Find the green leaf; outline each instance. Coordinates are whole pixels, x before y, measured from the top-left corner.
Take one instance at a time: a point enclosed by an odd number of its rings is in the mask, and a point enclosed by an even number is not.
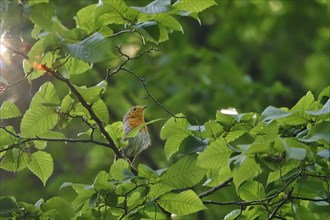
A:
[[[102,99],[98,99],[92,106],[92,110],[94,111],[96,115],[100,120],[106,124],[110,123],[109,122],[109,114],[107,106],[103,100]]]
[[[330,123],[329,121],[325,121],[315,125],[309,129],[307,135],[301,138],[299,138],[299,141],[306,142],[316,142],[320,140],[324,140],[328,143],[330,143],[330,133],[329,129],[330,127]]]
[[[55,8],[53,4],[47,3],[43,3],[39,4],[36,4],[30,7],[30,11],[29,16],[30,20],[35,24],[39,26],[43,29],[51,32],[52,30],[52,18],[55,14]]]
[[[4,197],[0,197],[0,217],[8,217],[8,219],[13,216],[13,213],[16,212],[20,211],[20,209],[17,203],[15,198],[11,196],[6,196]]]
[[[208,170],[207,177],[208,178],[204,184],[203,182],[203,186],[213,187],[217,186],[221,183],[232,177],[232,173],[229,167],[229,163],[228,165],[223,167],[219,170],[218,169]]]
[[[141,187],[142,188],[139,188],[135,190],[128,196],[127,201],[127,206],[130,207],[134,207],[139,204],[143,203],[145,191],[145,188]]]
[[[242,199],[246,201],[253,200],[259,200],[265,198],[266,194],[265,195],[265,190],[263,186],[260,182],[254,181],[248,181],[241,186],[239,190],[239,194],[241,198]]]
[[[218,123],[215,121],[209,121],[204,124],[204,128],[205,128],[202,132],[202,136],[204,139],[209,138],[207,139],[213,140],[217,139],[224,131],[223,127]]]
[[[178,0],[173,6],[174,8],[185,11],[191,12],[195,12],[197,13],[202,11],[209,7],[210,7],[217,4],[214,0],[204,0],[200,1],[182,0]]]
[[[155,0],[148,5],[144,7],[131,7],[143,13],[148,14],[154,14],[161,13],[165,12],[169,10],[171,6],[171,0]]]
[[[197,165],[203,168],[208,169],[219,169],[225,166],[227,166],[228,160],[230,156],[233,151],[228,147],[226,141],[222,138],[218,138],[218,139],[214,141],[209,145],[207,147],[204,152],[200,153],[200,154],[197,159]]]
[[[50,33],[44,38],[43,43],[43,52],[45,53],[49,51],[54,51],[60,48],[61,44],[61,41],[58,35],[54,33]]]
[[[42,3],[46,3],[50,1],[48,0],[29,0],[28,3],[28,5],[32,6],[33,5]]]
[[[234,220],[241,215],[241,211],[243,210],[240,209],[236,209],[227,214],[224,218],[224,220]]]
[[[259,153],[271,153],[273,149],[272,146],[272,140],[268,141],[262,142],[257,142],[250,145],[248,147],[245,152],[243,153],[247,155]]]
[[[330,150],[329,149],[325,149],[320,151],[316,154],[319,156],[325,159],[325,160],[329,160],[330,156]]]
[[[168,34],[168,30],[164,27],[163,26],[159,26],[159,34],[158,43],[161,43],[167,41],[169,38]]]
[[[291,161],[286,161],[284,165],[279,169],[269,173],[269,175],[267,181],[267,185],[275,181],[280,180],[287,174],[296,169],[299,165],[299,161],[293,160],[289,160]]]
[[[112,165],[110,169],[110,175],[113,179],[117,180],[121,180],[125,179],[124,171],[125,172],[130,172],[129,169],[129,164],[126,160],[122,159],[117,159]]]
[[[315,100],[313,95],[310,91],[298,101],[295,106],[292,107],[289,111],[289,112],[293,113],[293,114],[285,118],[280,119],[279,121],[282,122],[286,123],[290,125],[297,125],[307,123],[309,119],[311,119],[312,116],[307,115],[306,111],[309,110],[315,110],[317,107],[317,105],[315,105]]]
[[[0,119],[7,119],[19,117],[21,114],[21,113],[17,106],[13,103],[6,101],[4,101],[1,106],[0,111]]]
[[[17,172],[22,170],[25,169],[31,160],[31,159],[27,153],[18,149],[13,149],[8,151],[7,151],[4,157],[1,162],[0,167],[1,168],[5,170],[13,172]]]
[[[225,135],[224,136],[226,137],[224,137],[226,141],[227,143],[228,141],[228,143],[233,141],[237,139],[242,136],[242,135],[246,133],[245,131],[241,129],[242,128],[237,129],[233,127],[233,129],[232,129]]]
[[[98,32],[97,32],[79,42],[74,44],[65,44],[65,47],[72,56],[82,60],[89,63],[94,63],[99,62],[110,59],[113,57],[113,53],[111,52],[111,48],[112,46],[109,39],[104,38],[103,35]]]
[[[329,98],[325,105],[319,110],[310,111],[306,111],[307,113],[307,114],[315,116],[319,116],[329,114],[330,112],[330,98]]]
[[[156,14],[154,15],[141,17],[139,20],[139,21],[149,23],[147,22],[153,21],[157,21],[157,23],[163,26],[172,30],[175,30],[183,32],[183,30],[181,25],[175,18],[168,14]],[[158,37],[157,39],[159,39]]]
[[[235,125],[237,121],[237,115],[232,115],[224,114],[218,111],[216,114],[216,121],[220,123],[220,125],[225,129],[223,130],[228,131],[232,128],[231,127]]]
[[[62,67],[59,68],[60,71],[69,75],[76,75],[84,73],[88,70],[91,69],[91,65],[79,59],[72,57],[70,57],[65,63]]]
[[[50,82],[46,82],[40,87],[38,91],[33,97],[30,104],[30,109],[33,108],[37,108],[45,106],[55,106],[59,105],[60,101],[60,100],[56,92],[54,85]]]
[[[98,191],[102,189],[106,189],[107,191],[109,183],[108,181],[110,177],[108,173],[106,171],[102,170],[98,173],[98,174],[94,181],[93,186],[94,189],[98,190]]]
[[[70,95],[69,93],[68,95],[67,95],[62,99],[61,106],[61,111],[65,113],[69,113],[70,109],[71,111],[74,104],[74,100]]]
[[[124,133],[123,132],[123,123],[122,121],[118,121],[118,122],[113,123],[106,126],[105,129],[109,134],[118,149],[121,149],[127,146],[127,143],[123,142]]]
[[[3,146],[4,146],[15,143],[18,141],[18,138],[17,138],[10,134],[11,133],[16,134],[16,133],[13,127],[11,126],[5,126],[6,130],[4,128],[0,128],[0,147]],[[6,131],[7,129],[9,132]]]
[[[321,91],[320,95],[319,93],[318,99],[320,102],[325,98],[327,101],[330,97],[330,86],[327,87]]]
[[[21,129],[20,127],[23,136],[26,137],[35,137],[42,134],[50,129],[54,128],[57,123],[59,119],[59,117],[52,107],[49,107],[41,106],[37,108],[31,108],[26,111],[21,122]]]
[[[118,197],[114,192],[110,191],[106,196],[105,201],[106,205],[107,205],[111,207],[116,207],[118,203]]]
[[[84,30],[89,34],[93,32],[95,29],[95,24],[94,11],[97,4],[91,4],[79,10],[76,17],[74,17],[76,21],[76,26]]]
[[[42,212],[40,208],[40,206],[38,206],[31,204],[23,202],[19,202],[19,206],[25,210],[23,211],[27,211],[31,216],[38,216],[42,214]]]
[[[90,104],[95,102],[98,101],[101,95],[104,94],[107,88],[107,83],[104,79],[104,81],[102,81],[98,84],[95,86],[90,87],[88,88],[75,86],[75,87],[87,103],[91,103]]]
[[[111,24],[127,24],[127,20],[123,16],[121,12],[124,12],[127,8],[127,6],[124,1],[119,0],[115,1],[111,1],[105,2],[107,4],[101,5],[97,5],[94,12],[94,17],[97,21],[98,25],[103,26]],[[117,3],[119,4],[117,5],[113,5]]]
[[[64,139],[65,137],[65,135],[63,133],[55,131],[50,130],[45,132],[39,137],[43,138],[58,139]]]
[[[307,155],[307,150],[303,147],[307,146],[303,144],[298,142],[293,139],[284,139],[282,138],[281,140],[283,145],[286,150],[287,156],[286,154],[286,158],[287,160],[291,159],[295,159],[301,161],[305,159]]]
[[[181,159],[173,165],[167,170],[165,172],[160,178],[161,183],[166,184],[173,187],[178,188],[192,187],[202,180],[205,174],[206,170],[196,165],[196,156],[194,155],[190,155],[192,156],[187,156]]]
[[[151,42],[156,43],[160,42],[161,31],[161,27],[163,26],[159,26],[156,21],[148,21],[144,22],[141,22],[136,25],[132,26],[136,29],[136,31],[142,35],[145,40]],[[167,34],[167,30],[166,29],[162,31],[165,31]]]
[[[31,160],[29,164],[28,165],[29,170],[37,176],[43,183],[45,185],[49,177],[52,175],[53,171],[54,163],[53,165],[53,160],[50,154],[46,152],[42,151],[38,151],[32,154],[31,155]]]
[[[261,169],[259,164],[257,164],[255,160],[253,158],[247,157],[243,155],[239,155],[238,159],[234,162],[233,177],[233,181],[235,185],[237,192],[241,184],[247,180],[251,179],[261,173]]]
[[[278,126],[276,121],[272,121],[269,123],[261,122],[255,127],[250,131],[250,135],[255,139],[255,142],[264,142],[272,140],[277,137],[279,130]]]
[[[80,208],[84,208],[85,203],[86,204],[88,205],[90,198],[95,194],[95,190],[87,185],[83,184],[73,184],[72,186],[78,195],[77,196],[72,203],[73,208],[76,210],[77,210]],[[86,208],[89,208],[89,206],[86,206]]]
[[[189,135],[185,133],[181,133],[170,137],[167,139],[164,147],[164,151],[167,159],[169,160],[173,154],[174,154],[178,151],[181,144]]]
[[[57,57],[57,55],[51,52],[49,52],[43,53],[43,38],[36,43],[33,46],[30,51],[28,55],[29,56],[29,60],[23,60],[23,67],[25,72],[28,76],[27,77],[28,81],[31,82],[36,79],[46,74],[46,71],[45,71],[43,66],[52,67],[53,64]]]
[[[70,219],[74,216],[74,212],[71,203],[60,197],[56,196],[48,200],[47,201],[46,203],[42,203],[41,206],[41,208],[44,213],[48,211],[52,211],[55,210],[55,215],[52,217],[55,219]]]
[[[284,118],[292,114],[292,113],[284,111],[284,110],[271,106],[268,106],[261,114],[264,118],[263,117],[263,121],[268,121],[281,118]]]
[[[197,212],[202,210],[207,209],[203,204],[197,195],[191,190],[187,190],[178,194],[174,193],[168,193],[162,196],[161,197],[158,203],[159,205],[167,211],[174,214],[181,215],[185,215]]]
[[[189,123],[186,118],[176,118],[172,117],[165,123],[161,130],[160,135],[161,139],[165,140],[177,134],[186,134],[190,135],[191,133],[188,129]],[[182,114],[178,114],[177,117],[184,117],[184,115]]]
[[[148,197],[152,198],[156,198],[155,199],[162,195],[163,195],[168,192],[172,190],[173,190],[174,187],[172,187],[166,184],[164,184],[160,182],[159,183],[153,184],[150,185],[150,190],[148,194]]]
[[[301,203],[297,203],[293,205],[293,207],[295,214],[295,218],[300,219],[317,219],[313,212],[314,211],[310,209],[308,205],[308,207],[301,205]],[[316,215],[318,214],[316,213],[315,213]],[[329,205],[328,203],[327,205]]]
[[[149,180],[158,178],[159,177],[156,171],[155,171],[146,165],[142,164],[139,164],[138,167],[138,175],[139,177],[143,177],[149,179]]]

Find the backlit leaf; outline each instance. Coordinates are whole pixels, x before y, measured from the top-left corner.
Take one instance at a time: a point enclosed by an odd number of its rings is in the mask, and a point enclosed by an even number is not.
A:
[[[212,0],[190,1],[192,0],[179,0],[172,6],[180,10],[191,12],[195,12],[197,13],[202,11],[209,7],[210,7],[217,4],[216,1]]]
[[[260,182],[254,181],[249,181],[245,183],[240,187],[239,192],[241,198],[246,201],[255,200],[259,200],[265,197],[265,190],[263,186]]]
[[[33,97],[30,104],[30,109],[33,108],[37,108],[45,106],[55,106],[59,105],[60,101],[60,100],[56,92],[55,87],[51,82],[46,82],[40,87],[38,91]]]
[[[174,214],[181,215],[185,215],[193,213],[206,209],[206,208],[201,201],[197,195],[191,190],[187,190],[182,192],[178,194],[174,193],[169,193],[162,196],[161,197],[158,203],[163,208],[167,211]]]
[[[128,162],[123,159],[117,159],[112,165],[110,169],[110,176],[114,179],[119,180],[123,180],[125,177],[124,172],[128,170],[129,169],[129,165]]]
[[[193,154],[192,156],[187,156],[178,161],[167,170],[165,172],[160,178],[161,183],[163,183],[171,186],[177,188],[181,188],[194,186],[196,184],[204,177],[206,171],[202,168],[196,165],[196,158]]]
[[[166,122],[162,128],[160,133],[160,137],[164,140],[176,134],[188,134],[188,136],[191,132],[188,129],[189,123],[186,118],[176,118],[176,119],[172,117]],[[178,114],[177,117],[184,117],[184,115],[182,114]]]
[[[53,165],[53,160],[50,154],[46,152],[42,151],[38,151],[32,154],[31,155],[31,160],[29,164],[28,165],[29,170],[37,176],[43,183],[45,185],[49,177],[52,175],[53,171],[54,163]]]
[[[233,181],[237,190],[238,190],[241,184],[247,180],[251,179],[261,173],[261,169],[259,164],[257,164],[255,160],[252,158],[241,155],[239,159],[239,162],[237,161],[234,162],[233,177]]]
[[[227,165],[228,164],[228,160],[230,156],[233,151],[228,147],[226,141],[222,138],[218,138],[218,139],[214,141],[209,145],[208,145],[204,151],[200,153],[197,159],[197,165],[206,169],[219,169]]]
[[[21,114],[21,113],[17,106],[13,103],[6,101],[4,101],[1,106],[0,111],[0,119],[7,119],[19,117]]]
[[[47,3],[42,3],[40,4],[36,4],[32,6],[29,14],[29,17],[33,23],[39,26],[45,30],[49,31],[53,30],[51,29],[52,25],[52,18],[55,14],[55,8],[53,4]]]
[[[26,111],[21,122],[21,131],[23,136],[26,137],[35,137],[41,134],[42,134],[50,129],[54,128],[57,123],[59,118],[57,113],[56,113],[52,107],[41,106],[37,108],[31,108]]]

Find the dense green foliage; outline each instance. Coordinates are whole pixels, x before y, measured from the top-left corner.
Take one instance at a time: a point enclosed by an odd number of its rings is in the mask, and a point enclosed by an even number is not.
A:
[[[96,4],[87,4],[76,12],[74,28],[69,28],[57,16],[57,6],[45,0],[30,0],[19,5],[15,2],[3,1],[4,9],[1,22],[1,29],[12,34],[22,27],[21,20],[9,19],[12,14],[23,14],[33,23],[33,30],[28,30],[36,41],[26,54],[8,43],[4,43],[6,47],[23,58],[24,77],[13,83],[6,83],[1,88],[1,96],[25,80],[32,84],[42,78],[41,85],[29,101],[28,109],[24,111],[10,99],[3,101],[0,110],[1,125],[0,130],[0,143],[1,169],[20,173],[29,171],[40,179],[46,189],[56,187],[39,200],[27,201],[19,195],[20,190],[28,190],[29,185],[17,187],[11,195],[1,190],[0,205],[0,217],[22,219],[36,218],[47,219],[141,219],[192,218],[257,219],[277,218],[296,219],[323,219],[329,217],[330,190],[329,185],[330,89],[326,80],[330,65],[323,59],[330,55],[323,49],[326,39],[322,22],[312,53],[307,59],[307,80],[296,87],[286,87],[280,79],[288,74],[293,82],[300,76],[296,67],[302,57],[292,57],[293,66],[283,65],[289,72],[282,72],[274,60],[280,59],[279,63],[288,58],[283,55],[293,48],[283,47],[263,54],[253,46],[267,41],[267,35],[273,35],[276,30],[275,19],[266,16],[265,4],[256,3],[228,2],[220,6],[213,0],[194,1],[184,0],[177,1],[157,0],[139,5],[133,1],[113,0],[103,0]],[[161,134],[148,151],[154,161],[140,160],[134,168],[124,159],[119,150],[126,146],[123,136],[120,110],[141,101],[145,93],[149,99],[153,119],[147,123],[153,135]],[[232,4],[238,8],[227,17],[238,24],[223,21],[221,30],[213,31],[205,49],[190,48],[190,43],[177,44],[177,48],[169,48],[169,53],[161,54],[159,44],[169,40],[173,31],[184,32],[181,23],[187,22],[184,17],[190,17],[200,22],[199,16],[203,17],[204,10],[213,15],[204,19],[210,23],[219,16],[225,21],[222,10]],[[257,11],[261,10],[265,19],[253,20],[263,33],[241,31],[237,17],[253,16],[245,8],[245,14],[239,14],[244,7]],[[231,29],[237,27],[234,38],[242,44],[255,43],[246,49],[252,57],[241,57],[239,47],[227,48],[222,52],[234,60],[230,60],[212,50],[231,41]],[[78,161],[60,160],[65,156],[87,152],[90,158],[85,169],[90,171],[75,175],[71,167]],[[263,56],[260,67],[263,74],[247,77],[243,72],[254,68],[248,60]],[[308,92],[295,102],[290,89],[300,90],[304,84],[315,93]],[[286,102],[294,106],[278,108],[278,98],[290,94]],[[201,63],[190,69],[186,63],[189,56]],[[66,172],[66,176],[55,177],[57,163]],[[190,106],[184,113],[174,114],[165,106],[170,106],[179,113],[185,105]],[[286,4],[286,13],[292,11],[290,3],[273,2],[276,9],[281,4]],[[232,109],[222,110],[219,106],[225,107],[234,106],[246,113],[238,113]],[[171,117],[164,122],[160,111],[166,111]],[[158,58],[159,65],[151,66],[144,64]],[[79,144],[76,152],[66,148],[71,145]],[[308,80],[315,73],[319,74],[313,82]],[[322,3],[313,2],[317,7],[322,8]],[[120,78],[125,73],[133,78]],[[253,78],[262,78],[259,83],[254,82]],[[269,82],[280,80],[268,88]],[[244,69],[238,69],[235,63],[240,64]],[[112,163],[114,154],[119,158]],[[302,37],[301,44],[305,44],[306,39]],[[240,99],[236,104],[232,97]],[[311,5],[305,4],[303,10]],[[198,123],[201,118],[205,123]]]

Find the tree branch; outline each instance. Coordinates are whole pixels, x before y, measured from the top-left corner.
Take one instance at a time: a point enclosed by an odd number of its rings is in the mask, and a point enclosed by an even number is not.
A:
[[[232,177],[228,179],[223,182],[217,186],[210,189],[210,190],[203,192],[198,195],[200,199],[201,198],[202,198],[211,194],[218,190],[227,186],[233,181],[233,178]]]
[[[202,201],[204,204],[223,205],[241,205],[245,206],[260,205],[273,205],[271,204],[267,204],[264,202],[268,202],[277,197],[282,192],[296,179],[302,174],[303,170],[300,170],[297,175],[291,178],[280,190],[265,198],[260,200],[242,201],[235,201],[221,202],[208,200]]]
[[[102,122],[95,113],[92,108],[92,105],[88,104],[86,101],[75,87],[69,80],[65,78],[58,72],[45,66],[44,67],[45,71],[49,73],[54,77],[59,80],[65,83],[69,88],[73,94],[77,97],[80,102],[86,109],[89,113],[92,119],[95,121],[99,128],[101,132],[105,137],[109,144],[106,146],[110,147],[119,158],[124,158],[122,154],[117,147],[116,147],[114,142],[107,131],[105,129]]]
[[[102,146],[108,147],[109,149],[109,144],[107,143],[97,141],[88,139],[81,139],[63,138],[50,138],[40,137],[37,137],[33,138],[26,138],[14,144],[12,144],[8,147],[4,149],[1,149],[0,152],[6,151],[15,147],[21,144],[31,141],[41,141],[58,142],[77,143],[91,143],[96,144]]]
[[[118,36],[125,33],[131,33],[136,31],[133,29],[125,29],[127,30],[120,31],[108,37],[109,38],[117,37]]]
[[[320,202],[324,201],[330,203],[330,197],[324,198],[315,199],[313,198],[308,198],[296,196],[291,196],[291,199],[305,200],[307,201]]]
[[[291,199],[291,196],[294,188],[291,188],[287,195],[286,196],[278,206],[276,207],[268,218],[267,220],[273,219],[276,215],[276,214],[281,207],[282,206],[289,200]]]
[[[175,120],[179,118],[189,118],[195,121],[199,128],[199,133],[201,138],[201,131],[198,120],[194,117],[190,116],[177,116],[171,111],[167,108],[157,99],[152,95],[147,86],[147,84],[144,79],[140,77],[135,73],[131,71],[124,67],[125,64],[130,61],[138,58],[152,51],[159,51],[158,49],[152,48],[149,49],[132,58],[127,55],[128,54],[123,53],[121,49],[122,48],[121,46],[117,47],[117,48],[121,56],[123,56],[126,58],[124,62],[117,67],[114,71],[111,71],[111,68],[108,68],[106,80],[108,80],[110,76],[112,76],[122,70],[126,72],[131,74],[140,81],[143,86],[145,91],[147,92],[147,96],[144,98],[146,98],[150,97],[153,101],[163,109],[175,119]]]

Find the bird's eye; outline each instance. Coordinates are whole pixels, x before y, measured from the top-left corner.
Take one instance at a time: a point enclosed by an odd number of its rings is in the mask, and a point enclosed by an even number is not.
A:
[[[136,107],[135,108],[134,106],[133,111],[136,111]]]

